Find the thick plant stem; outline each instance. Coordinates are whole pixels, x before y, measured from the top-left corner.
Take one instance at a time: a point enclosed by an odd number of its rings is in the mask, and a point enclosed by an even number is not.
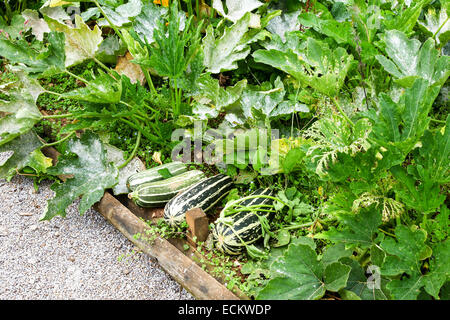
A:
[[[124,167],[133,159],[137,152],[138,148],[140,144],[141,138],[141,131],[138,131],[137,136],[136,143],[133,150],[131,154],[125,162],[118,166],[118,169],[120,169]]]
[[[148,84],[153,94],[157,94],[156,90],[153,83],[151,76],[148,70],[144,68],[141,68],[143,71]]]
[[[140,132],[149,140],[157,143],[158,142],[160,138],[156,136],[148,134],[147,134],[144,132],[142,130],[139,126],[132,122],[126,119],[122,118],[119,119],[119,120],[125,123],[135,130]]]
[[[280,230],[294,230],[305,227],[308,227],[314,224],[315,222],[314,220],[313,222],[309,222],[304,224],[291,226],[281,228]]]
[[[52,143],[47,143],[42,145],[40,148],[41,149],[45,147],[48,147],[56,145],[70,138],[75,132],[76,131],[73,131],[70,133],[65,137],[59,140]]]
[[[58,114],[54,115],[43,115],[42,118],[45,119],[56,119],[72,117],[75,115],[72,114]]]
[[[440,32],[440,31],[445,25],[449,19],[450,17],[447,17],[447,18],[444,22],[436,31],[433,35],[432,37],[435,41],[436,39],[437,34]]]
[[[110,76],[114,78],[112,74],[111,69],[109,68],[104,64],[96,58],[95,57],[93,58],[94,62],[95,62],[107,72]]]
[[[431,118],[430,117],[430,121],[438,123],[444,124],[447,122],[445,121]]]
[[[47,90],[44,90],[44,93],[46,93],[58,96],[59,97],[63,97],[63,94],[62,94],[55,92]]]
[[[66,69],[65,72],[66,73],[71,76],[80,81],[86,84],[90,83],[89,82],[89,81],[81,77],[76,75],[77,74],[74,74]]]
[[[178,90],[177,81],[175,77],[174,82],[174,94],[175,98],[174,111],[173,109],[175,118],[177,118],[179,114],[179,103]]]
[[[354,127],[354,124],[351,119],[347,116],[341,107],[339,103],[336,98],[337,97],[333,97],[332,99],[336,107],[341,114],[351,126],[352,127]]]

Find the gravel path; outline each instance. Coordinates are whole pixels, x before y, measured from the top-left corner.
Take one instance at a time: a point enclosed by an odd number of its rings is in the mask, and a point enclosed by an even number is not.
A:
[[[193,299],[191,295],[184,290],[153,261],[143,253],[135,252],[137,248],[99,214],[91,209],[83,216],[79,216],[77,209],[78,202],[70,206],[66,219],[57,217],[49,221],[39,221],[47,200],[53,195],[49,182],[43,182],[36,194],[34,190],[32,180],[24,177],[15,177],[10,183],[0,179],[0,299]]]

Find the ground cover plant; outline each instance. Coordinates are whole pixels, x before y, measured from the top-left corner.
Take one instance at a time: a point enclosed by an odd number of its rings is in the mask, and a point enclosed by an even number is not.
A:
[[[236,255],[227,255],[214,243],[200,244],[198,249],[219,273],[229,274],[227,281],[257,299],[450,299],[450,256],[448,195],[450,178],[450,121],[448,102],[450,7],[447,1],[426,0],[394,1],[326,0],[248,1],[50,0],[46,1],[7,1],[0,5],[0,151],[5,159],[0,165],[0,178],[10,179],[15,175],[29,175],[37,184],[44,179],[54,179],[55,198],[50,199],[41,219],[65,216],[65,209],[79,196],[81,215],[102,197],[105,190],[113,189],[116,194],[124,193],[123,181],[130,174],[126,169],[136,155],[149,167],[171,162],[173,148],[183,148],[194,155],[189,164],[210,176],[221,173],[233,178],[233,189],[218,204],[218,223],[231,227]],[[245,241],[235,219],[242,212],[257,216],[249,228],[258,231],[258,241]],[[154,232],[169,235],[184,233],[185,227],[159,223]],[[56,165],[43,153],[50,145],[61,153]],[[192,140],[201,142],[200,151],[214,150],[214,157],[199,157]],[[188,140],[172,141],[171,134],[179,129]],[[271,194],[257,193],[260,188],[270,188]]]

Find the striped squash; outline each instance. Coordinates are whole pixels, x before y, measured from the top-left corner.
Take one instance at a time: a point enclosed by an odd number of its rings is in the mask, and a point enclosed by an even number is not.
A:
[[[130,191],[134,191],[139,185],[156,181],[163,180],[163,177],[158,171],[162,169],[167,169],[170,173],[170,174],[174,176],[178,175],[187,171],[187,167],[183,162],[176,161],[145,170],[140,172],[135,173],[129,176],[127,180],[127,186]]]
[[[184,221],[186,211],[195,208],[201,208],[206,212],[211,208],[231,190],[233,185],[232,179],[228,176],[219,173],[218,175],[205,179],[193,185],[185,191],[172,199],[167,203],[164,209],[164,217],[167,222],[172,225],[177,225]]]
[[[245,248],[245,246],[239,238],[240,237],[248,245],[258,241],[262,236],[262,227],[259,219],[256,214],[255,214],[250,211],[243,211],[227,217],[225,218],[231,220],[231,226],[222,222],[218,221],[215,225],[212,232],[214,241],[217,248],[223,252],[232,255],[239,255]],[[260,205],[269,205],[273,203],[273,199],[263,198],[255,198],[245,200],[238,204],[243,206]],[[265,189],[261,188],[250,194],[253,195],[262,195],[273,196],[274,192],[268,188]],[[260,212],[258,215],[268,217],[269,219],[273,217],[273,213]]]
[[[136,204],[142,207],[162,207],[177,194],[189,188],[193,184],[200,181],[205,178],[204,173],[198,170],[191,170],[167,179],[148,183],[140,184],[129,196]]]

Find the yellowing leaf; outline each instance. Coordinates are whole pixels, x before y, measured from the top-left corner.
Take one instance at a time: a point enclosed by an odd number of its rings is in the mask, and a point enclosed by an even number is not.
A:
[[[60,0],[51,0],[49,6],[50,7],[56,7],[68,4],[69,4],[71,3],[66,1]]]
[[[154,152],[153,156],[152,157],[153,160],[159,164],[162,165],[161,156],[161,152]]]
[[[65,66],[68,67],[82,62],[88,59],[94,58],[100,44],[103,40],[101,33],[102,33],[98,26],[97,26],[92,30],[85,24],[80,15],[75,15],[75,21],[76,27],[70,27],[65,24],[47,17],[46,20],[51,30],[65,33],[65,47],[66,57]]]

